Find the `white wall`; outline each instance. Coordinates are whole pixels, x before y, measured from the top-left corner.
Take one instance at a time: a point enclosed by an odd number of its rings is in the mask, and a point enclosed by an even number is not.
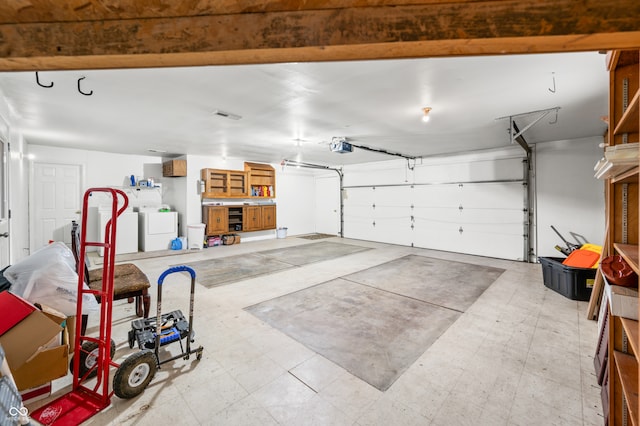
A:
[[[218,157],[187,156],[188,177],[184,178],[161,178],[161,158],[149,156],[136,156],[31,145],[26,145],[18,132],[11,134],[12,151],[10,169],[10,196],[12,211],[12,263],[28,254],[29,244],[28,205],[28,161],[25,154],[33,154],[35,161],[69,164],[81,164],[83,168],[83,188],[94,186],[125,186],[131,174],[148,177],[152,175],[162,183],[167,202],[182,214],[180,235],[186,235],[186,224],[201,223],[201,204],[198,186],[201,168],[244,169],[244,159],[229,159],[225,161]],[[553,142],[536,145],[536,214],[537,256],[555,256],[560,254],[552,247],[561,242],[549,227],[553,223],[568,239],[574,231],[583,236],[590,242],[601,244],[604,233],[604,212],[603,183],[593,178],[593,165],[602,156],[601,137]],[[331,172],[318,172],[290,167],[283,170],[276,164],[277,194],[277,227],[287,227],[289,236],[318,232],[337,233],[339,225],[338,199],[336,195],[338,180]],[[405,170],[405,160],[393,160],[345,168],[345,185],[398,183],[432,179],[440,181],[456,177],[488,176],[496,179],[508,176],[514,171],[500,166],[500,162],[483,162],[476,153],[425,160],[414,172]],[[250,234],[255,238],[273,238],[274,232]],[[321,225],[317,217],[324,208],[329,216],[321,217],[328,222]],[[519,148],[510,148],[502,153],[507,156],[518,152]]]
[[[32,144],[26,144],[25,153],[23,180],[18,185],[15,181],[11,181],[11,190],[22,193],[24,198],[28,200],[29,188],[33,163],[50,163],[57,164],[78,165],[82,168],[79,198],[81,200],[86,190],[90,188],[101,187],[113,187],[122,189],[127,193],[131,208],[144,204],[151,190],[138,190],[130,186],[130,178],[132,174],[137,177],[154,177],[156,181],[162,182],[161,175],[161,159],[157,157],[116,154],[103,152],[51,147]],[[20,216],[25,218],[25,226],[13,236],[26,240],[25,247],[29,247],[29,230],[31,226],[28,204],[17,206],[13,203],[12,207]],[[89,206],[94,206],[106,202],[112,202],[106,194],[99,193],[89,199]],[[154,193],[161,195],[161,190],[155,189]],[[28,202],[38,202],[36,199]]]
[[[8,201],[11,212],[11,218],[9,222],[10,245],[9,252],[9,262],[14,263],[18,260],[29,255],[29,227],[27,211],[28,211],[28,162],[25,153],[25,143],[21,133],[15,129],[9,107],[0,92],[0,119],[6,126],[2,125],[5,141],[10,144],[10,152],[6,166],[8,170]]]
[[[590,243],[602,245],[605,232],[605,215],[604,182],[594,178],[594,165],[603,156],[603,150],[598,145],[604,141],[601,137],[594,137],[537,144],[535,148],[536,152],[537,216],[538,256],[564,257],[553,246],[558,245],[565,247],[564,243],[549,226],[553,225],[571,243],[583,243],[582,238],[575,239],[571,234],[572,232],[582,236]]]
[[[130,184],[129,175],[153,178],[162,184],[163,202],[168,204],[179,213],[180,221],[179,234],[187,236],[187,225],[201,222],[201,199],[199,191],[200,169],[205,168],[215,168],[237,170],[244,170],[244,159],[224,159],[212,156],[185,156],[187,163],[187,177],[162,177],[162,159],[158,157],[127,155],[34,145],[27,145],[24,150],[24,156],[12,166],[13,174],[10,191],[13,213],[15,228],[12,233],[12,245],[16,246],[14,254],[19,251],[21,255],[12,259],[12,263],[29,253],[29,211],[28,206],[29,166],[32,161],[65,164],[78,164],[82,166],[82,196],[88,187],[125,187]],[[314,209],[315,191],[313,174],[306,171],[288,169],[284,173],[275,165],[276,171],[277,199],[277,227],[288,227],[289,236],[314,232]],[[247,233],[243,241],[248,241],[267,238],[275,238],[275,230]],[[137,206],[135,198],[130,196],[132,204]]]
[[[87,189],[98,187],[112,187],[125,189],[130,196],[128,201],[132,207],[137,207],[144,202],[143,198],[142,190],[138,191],[130,186],[130,176],[145,178],[153,177],[154,181],[162,183],[161,159],[157,157],[118,154],[96,151],[90,151],[28,144],[29,162],[81,165],[82,169],[81,198]],[[98,205],[102,199],[90,199],[90,205]]]
[[[287,235],[301,235],[315,233],[315,207],[316,197],[315,174],[311,171],[307,169],[299,169],[292,167],[287,167],[283,170],[276,166],[276,174],[277,216],[277,227],[284,227],[288,228]]]
[[[272,165],[276,171],[276,205],[277,227],[288,227],[288,235],[296,235],[314,232],[314,210],[315,190],[313,174],[303,170],[288,168],[283,171],[279,165]],[[202,223],[201,198],[199,190],[199,183],[201,176],[201,169],[208,168],[213,168],[229,170],[244,170],[244,162],[252,159],[223,158],[216,156],[201,156],[187,155],[187,176],[184,180],[183,192],[185,197],[186,217],[185,228],[180,232],[186,232],[186,225]],[[247,233],[243,234],[243,241],[250,241],[275,237],[275,232],[270,230]]]

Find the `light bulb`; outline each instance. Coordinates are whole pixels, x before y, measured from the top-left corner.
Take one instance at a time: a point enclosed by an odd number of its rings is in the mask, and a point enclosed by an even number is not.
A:
[[[429,120],[429,114],[432,108],[430,107],[426,107],[422,108],[423,113],[422,120],[424,122],[428,122]]]

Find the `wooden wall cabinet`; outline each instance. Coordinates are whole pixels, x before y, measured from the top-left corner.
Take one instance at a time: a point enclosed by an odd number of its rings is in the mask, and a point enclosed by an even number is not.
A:
[[[267,164],[245,162],[245,171],[247,172],[249,181],[249,192],[252,197],[271,198],[275,198],[276,194],[275,191],[276,186],[275,169],[271,166]]]
[[[163,172],[163,177],[182,177],[187,176],[187,165],[186,160],[172,160],[163,162],[162,168]]]
[[[271,166],[267,164],[245,162],[244,171],[233,170],[213,169],[209,168],[201,170],[201,179],[204,183],[204,189],[202,193],[202,198],[251,198],[255,197],[266,198],[275,198],[275,169]]]
[[[201,179],[204,183],[204,190],[202,194],[202,198],[242,198],[248,196],[247,173],[243,171],[237,171],[217,169],[207,169],[201,169]]]
[[[608,389],[607,401],[603,401],[603,406],[608,408],[608,425],[626,424],[640,426],[638,392],[639,372],[638,372],[640,341],[638,321],[613,315],[608,311],[609,338],[607,367],[608,377],[604,384]],[[638,173],[639,167],[637,156],[629,161],[611,161],[610,171],[605,176],[605,189],[607,212],[607,234],[605,240],[604,253],[621,255],[636,273],[640,273],[638,245],[640,234],[638,223],[639,199]],[[640,117],[639,98],[640,77],[639,68],[639,50],[608,52],[607,64],[610,75],[609,110],[608,151],[614,148],[635,150],[636,155],[638,147],[626,147],[626,144],[638,142]]]

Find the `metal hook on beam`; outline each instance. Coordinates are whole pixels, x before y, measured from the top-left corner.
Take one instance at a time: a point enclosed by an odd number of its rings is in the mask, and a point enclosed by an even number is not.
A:
[[[554,93],[556,93],[556,87],[555,74],[556,73],[552,72],[553,85],[553,89],[549,88],[548,87],[549,92]]]
[[[86,77],[82,76],[84,77],[79,78],[78,81],[77,85],[78,91],[82,94],[86,96],[89,96],[93,94],[93,90],[92,90],[89,92],[83,92],[81,88],[81,80],[85,79]]]
[[[36,81],[38,85],[44,88],[49,88],[53,87],[54,83],[52,82],[48,85],[42,84],[39,79],[39,75],[37,71],[35,73],[36,77]]]

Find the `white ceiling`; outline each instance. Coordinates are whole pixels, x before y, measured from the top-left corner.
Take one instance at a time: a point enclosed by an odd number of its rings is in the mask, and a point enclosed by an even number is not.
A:
[[[528,144],[603,135],[607,125],[600,119],[607,114],[608,77],[603,54],[576,53],[341,62],[114,70],[50,71],[39,73],[40,82],[53,88],[38,87],[34,72],[0,73],[0,93],[9,105],[15,123],[28,143],[131,154],[169,156],[187,154],[238,158],[250,161],[277,163],[286,159],[333,166],[390,159],[387,155],[356,149],[347,155],[330,152],[328,142],[334,137],[344,137],[356,144],[417,157],[510,145],[509,120],[496,118],[560,106],[558,116],[552,111],[523,134]],[[224,119],[212,113],[218,109],[242,116],[239,120]],[[521,129],[539,116],[531,113],[515,121]],[[420,121],[424,105],[433,108],[428,124]],[[167,154],[149,154],[148,149],[165,150]],[[87,97],[78,91],[78,79],[81,90],[93,94]]]

